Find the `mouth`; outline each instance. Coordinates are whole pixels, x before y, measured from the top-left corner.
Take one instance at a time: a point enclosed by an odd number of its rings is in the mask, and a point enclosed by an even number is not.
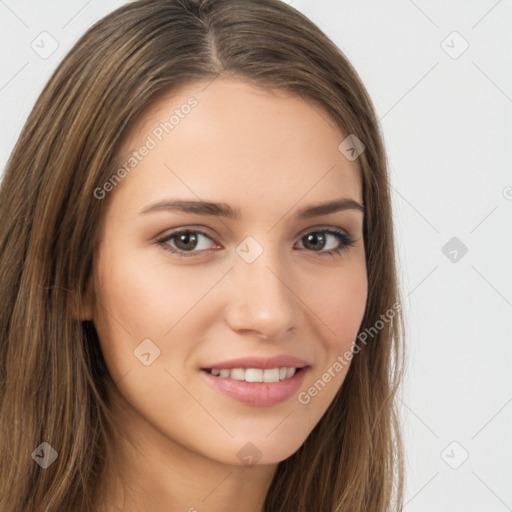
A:
[[[216,392],[249,406],[258,407],[266,407],[273,406],[290,399],[298,393],[310,366],[303,367],[249,368],[231,368],[227,369],[215,368],[202,368],[200,372],[204,379]]]

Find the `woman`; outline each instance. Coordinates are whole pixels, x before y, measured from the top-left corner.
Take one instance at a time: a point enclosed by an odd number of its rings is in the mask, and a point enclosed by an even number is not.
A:
[[[399,511],[402,501],[402,450],[394,400],[401,374],[402,328],[385,155],[372,104],[353,67],[327,37],[303,15],[278,0],[141,0],[120,8],[95,24],[75,45],[52,76],[29,117],[7,165],[0,192],[1,316],[1,510],[20,511],[303,511]]]

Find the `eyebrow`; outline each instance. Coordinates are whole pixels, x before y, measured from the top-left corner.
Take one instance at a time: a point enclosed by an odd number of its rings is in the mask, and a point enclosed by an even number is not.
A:
[[[159,211],[174,211],[202,215],[218,216],[233,219],[237,219],[241,218],[241,214],[240,209],[232,207],[226,203],[208,202],[197,200],[175,200],[169,199],[150,204],[139,213],[144,214]],[[353,210],[360,211],[364,214],[365,207],[353,199],[347,198],[341,198],[329,202],[305,207],[299,210],[296,214],[297,219],[306,219],[346,210]]]

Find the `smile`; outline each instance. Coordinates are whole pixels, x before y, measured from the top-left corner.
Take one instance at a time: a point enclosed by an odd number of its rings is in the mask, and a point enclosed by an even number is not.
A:
[[[229,378],[237,380],[255,383],[274,383],[291,378],[296,372],[296,368],[292,367],[282,367],[280,368],[265,369],[257,368],[248,368],[218,369],[214,368],[205,370],[211,374],[223,378]]]
[[[297,394],[309,369],[308,366],[299,368],[285,367],[263,369],[259,368],[203,369],[199,372],[214,391],[249,406],[264,407],[276,405],[289,399]]]

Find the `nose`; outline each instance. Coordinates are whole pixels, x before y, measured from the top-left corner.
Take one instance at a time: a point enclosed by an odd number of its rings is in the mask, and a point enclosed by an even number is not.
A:
[[[232,329],[240,333],[251,333],[258,337],[270,340],[279,340],[289,333],[293,328],[297,327],[300,311],[299,306],[300,302],[291,285],[289,272],[284,271],[283,266],[276,255],[271,255],[269,250],[265,250],[254,262],[248,263],[236,255],[234,266],[230,276],[231,284],[229,288],[230,298],[226,313],[226,321]]]

